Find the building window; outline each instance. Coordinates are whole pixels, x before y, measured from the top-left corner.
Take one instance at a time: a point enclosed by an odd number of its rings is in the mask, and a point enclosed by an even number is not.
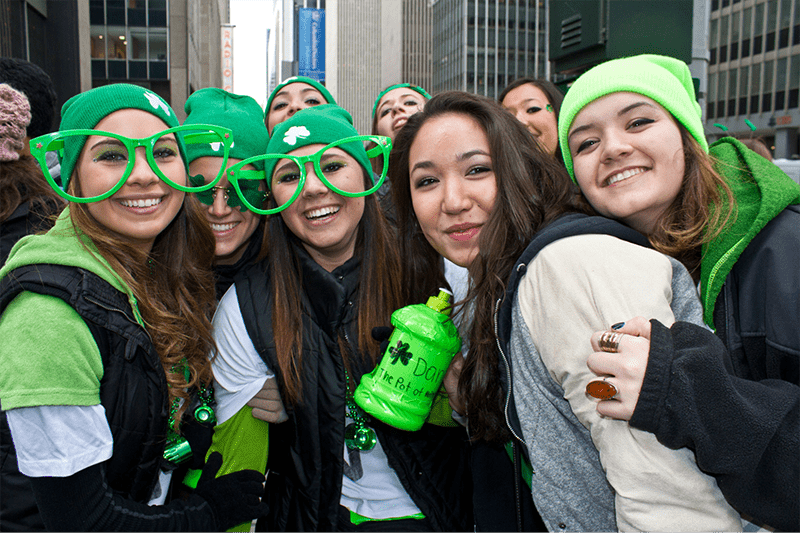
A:
[[[143,80],[156,79],[168,80],[168,31],[165,26],[167,18],[167,0],[90,0],[91,38],[92,76],[96,79],[122,80],[127,79]],[[150,19],[158,23],[157,27],[147,26]]]
[[[763,77],[764,81],[762,99],[762,106],[761,111],[764,112],[772,111],[772,94],[774,90],[774,60],[764,61],[764,73]]]
[[[747,115],[747,93],[749,86],[749,76],[750,66],[745,66],[740,69],[739,90],[739,106],[738,115]]]
[[[800,54],[795,54],[791,59],[788,71],[789,71],[789,75],[788,108],[791,109],[798,108],[798,92],[800,89]]]
[[[788,62],[788,58],[779,58],[776,63],[776,80],[775,103],[775,111],[781,111],[785,108],[786,84],[787,78],[786,78],[789,65]]]
[[[751,69],[750,92],[750,113],[753,114],[759,112],[759,95],[761,91],[760,80],[761,64],[754,64]]]
[[[715,111],[714,99],[716,95],[717,88],[717,75],[714,73],[710,73],[708,77],[707,98],[707,107],[706,112],[707,116],[707,120],[713,119],[715,115],[714,111]]]

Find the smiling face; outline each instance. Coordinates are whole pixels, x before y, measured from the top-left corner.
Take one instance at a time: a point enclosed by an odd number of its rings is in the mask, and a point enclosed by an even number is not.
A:
[[[401,87],[389,91],[382,97],[376,109],[377,120],[376,124],[377,134],[387,136],[394,140],[398,131],[404,126],[410,116],[422,110],[425,104],[426,100],[419,92],[407,87]]]
[[[185,193],[172,188],[159,178],[148,163],[144,146],[135,149],[135,165],[122,187],[108,199],[88,204],[88,211],[101,225],[145,252],[149,252],[155,239],[172,221],[182,206]],[[89,136],[76,164],[75,177],[84,197],[100,195],[111,189],[118,181],[128,161],[127,149],[116,139],[100,136]],[[131,138],[146,138],[167,129],[167,125],[154,115],[138,109],[124,109],[112,113],[101,120],[93,129],[106,131]],[[162,173],[176,183],[186,186],[187,174],[173,133],[156,142],[153,155]]]
[[[245,208],[233,207],[229,206],[225,199],[225,193],[217,188],[212,205],[203,207],[207,219],[214,234],[216,242],[215,255],[215,263],[222,265],[235,264],[241,257],[246,249],[253,234],[261,220],[261,216]],[[199,157],[190,163],[189,169],[192,176],[203,175],[206,183],[210,182],[219,172],[223,159],[218,157]],[[231,187],[224,173],[216,186],[227,189]],[[228,158],[228,169],[242,160],[241,159]],[[243,169],[252,170],[256,169],[251,165],[244,165]],[[235,190],[231,190],[229,194],[236,194]]]
[[[555,113],[545,93],[538,87],[529,83],[525,83],[508,92],[502,102],[503,107],[509,110],[534,136],[547,153],[554,154],[558,145],[558,132]]]
[[[353,256],[360,221],[364,213],[365,197],[345,197],[331,191],[317,176],[312,163],[308,162],[306,166],[307,177],[302,191],[296,200],[280,214],[290,231],[299,238],[309,255],[326,270],[331,271],[341,265]],[[352,192],[365,190],[365,171],[354,158],[339,148],[329,148],[322,156],[320,166],[327,179],[342,190]],[[298,166],[289,160],[281,160],[276,165],[272,177],[272,191],[277,204],[281,205],[289,200],[295,190],[300,176]],[[313,154],[323,148],[322,143],[302,147],[289,153],[289,155],[302,156]]]
[[[409,150],[409,167],[411,200],[420,227],[427,240],[437,252],[459,266],[468,267],[477,255],[479,235],[493,208],[497,191],[497,184],[487,136],[480,124],[470,116],[462,114],[445,114],[429,120],[420,128]]]
[[[585,106],[576,116],[571,126],[568,141],[576,179],[583,193],[596,210],[606,216],[619,219],[644,234],[652,232],[655,222],[675,200],[683,183],[685,166],[684,151],[680,130],[669,112],[650,98],[632,92],[620,92],[604,96]]]
[[[267,128],[271,136],[274,127],[294,115],[299,110],[328,103],[321,93],[311,85],[301,82],[295,82],[287,85],[280,90],[275,96],[272,101],[268,111]]]

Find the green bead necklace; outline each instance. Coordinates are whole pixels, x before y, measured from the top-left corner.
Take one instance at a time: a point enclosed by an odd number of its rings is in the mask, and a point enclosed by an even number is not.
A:
[[[346,388],[346,401],[348,416],[354,421],[345,427],[345,443],[348,449],[353,450],[367,451],[373,449],[377,443],[377,439],[375,431],[367,425],[369,418],[354,401],[353,394],[350,389],[350,385],[349,374],[345,368]]]
[[[177,466],[191,458],[193,453],[189,443],[178,431],[175,415],[180,407],[180,398],[174,397],[170,407],[169,424],[166,447],[163,454],[164,459]],[[196,421],[202,424],[214,424],[216,420],[213,408],[214,400],[213,389],[202,383],[199,386],[198,397],[201,403],[194,411],[193,415]],[[187,382],[190,378],[188,368],[183,364]]]

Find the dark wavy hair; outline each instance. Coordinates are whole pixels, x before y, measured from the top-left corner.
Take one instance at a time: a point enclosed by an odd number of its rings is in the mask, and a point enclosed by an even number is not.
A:
[[[421,128],[430,120],[451,115],[465,115],[478,122],[488,138],[493,169],[497,183],[495,204],[479,236],[479,253],[468,268],[472,284],[466,299],[473,311],[472,320],[468,335],[470,347],[458,386],[467,411],[472,438],[504,443],[510,436],[504,420],[499,364],[493,322],[494,303],[503,294],[514,263],[539,229],[562,214],[569,212],[593,212],[566,174],[565,168],[543,151],[521,123],[493,100],[463,92],[453,91],[440,94],[430,99],[422,111],[411,117],[396,138],[390,159],[389,172],[396,209],[405,298],[418,302],[434,292],[443,277],[441,258],[426,240],[420,229],[411,200],[409,152]]]

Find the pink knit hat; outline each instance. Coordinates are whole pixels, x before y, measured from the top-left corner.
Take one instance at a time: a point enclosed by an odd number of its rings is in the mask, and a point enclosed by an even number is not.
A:
[[[14,89],[9,84],[0,84],[0,161],[6,162],[19,159],[19,151],[24,148],[24,143],[27,133],[27,128],[31,120],[30,106],[28,100],[24,94]]]

